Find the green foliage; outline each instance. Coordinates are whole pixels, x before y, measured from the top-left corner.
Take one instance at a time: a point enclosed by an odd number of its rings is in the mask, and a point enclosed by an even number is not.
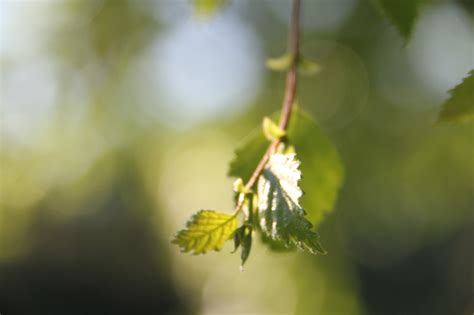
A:
[[[455,87],[450,91],[451,97],[444,103],[441,111],[438,118],[438,121],[460,121],[465,122],[474,120],[474,68],[465,79],[464,77],[464,81]]]
[[[243,146],[236,150],[236,158],[231,162],[229,174],[238,177],[234,183],[236,211],[234,215],[225,214],[207,210],[203,210],[194,215],[188,223],[185,229],[178,232],[173,242],[179,245],[182,251],[199,254],[222,249],[225,241],[233,237],[235,247],[234,252],[241,248],[242,267],[250,255],[253,231],[261,232],[263,242],[276,251],[297,248],[313,254],[324,254],[325,252],[319,241],[319,236],[313,229],[313,224],[309,221],[320,223],[324,213],[333,209],[336,196],[343,179],[342,165],[335,149],[310,117],[294,107],[287,132],[283,133],[273,121],[268,118],[264,120],[262,130],[252,133]],[[256,191],[249,190],[244,183],[249,179],[257,163],[265,153],[270,143],[265,137],[264,133],[274,141],[278,139],[282,141],[276,151],[269,158],[267,164],[258,179]],[[305,163],[307,172],[303,180],[299,161],[294,153],[298,151],[303,161],[301,169],[305,171],[304,167]],[[299,184],[310,192],[310,196],[301,200],[306,203],[300,204],[300,198],[303,194]],[[237,213],[244,213],[244,223],[237,229]],[[305,204],[313,207],[308,213],[304,210]]]
[[[313,254],[323,254],[325,252],[319,242],[319,235],[311,230],[312,224],[305,217],[305,211],[299,204],[299,199],[303,193],[298,184],[301,177],[301,172],[299,169],[300,162],[296,160],[294,153],[290,154],[284,154],[276,153],[271,156],[268,164],[259,179],[257,192],[258,198],[258,206],[259,226],[261,230],[265,235],[273,240],[283,242],[286,247],[296,246],[300,249]]]
[[[202,210],[192,216],[191,220],[186,224],[186,228],[178,232],[172,242],[178,245],[183,252],[191,252],[195,254],[204,254],[211,250],[220,251],[223,247],[225,242],[232,237],[237,225],[237,220],[236,216],[209,210]]]
[[[423,0],[373,0],[383,13],[397,28],[399,32],[406,41],[410,36],[417,17],[419,8]]]
[[[222,7],[226,4],[228,0],[193,0],[194,8],[196,13],[201,16],[210,16],[214,14]]]
[[[301,188],[308,193],[301,201],[302,205],[307,211],[309,220],[316,225],[322,221],[324,214],[334,209],[336,198],[344,176],[343,167],[338,154],[335,148],[309,115],[295,108],[292,114],[287,132],[287,138],[289,143],[294,146],[301,162],[301,169],[304,175],[301,181]],[[255,162],[264,154],[268,146],[268,142],[260,130],[256,130],[247,137],[242,145],[236,150],[236,154],[230,165],[229,175],[242,178],[248,181],[255,166]]]
[[[266,117],[265,116],[263,122],[262,126],[263,132],[266,138],[271,141],[282,138],[287,134],[284,130],[280,129],[278,125],[273,122],[270,118]]]

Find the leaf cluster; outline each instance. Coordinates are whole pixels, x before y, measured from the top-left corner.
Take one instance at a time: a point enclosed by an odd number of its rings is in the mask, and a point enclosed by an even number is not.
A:
[[[191,217],[185,228],[177,233],[173,241],[182,251],[197,254],[203,254],[211,250],[220,251],[227,240],[234,239],[234,252],[241,248],[242,267],[250,254],[254,234],[261,234],[261,240],[273,250],[297,249],[313,254],[326,254],[319,240],[319,234],[314,230],[322,221],[327,213],[334,209],[336,198],[344,177],[343,167],[336,150],[311,117],[301,111],[294,105],[288,129],[283,130],[270,118],[264,117],[263,126],[249,135],[246,140],[236,151],[235,157],[230,164],[229,175],[237,178],[234,183],[235,201],[236,207],[233,214],[207,210],[201,210]],[[474,69],[460,84],[450,91],[452,95],[444,105],[439,115],[438,121],[474,121]],[[420,8],[424,0],[371,0],[379,9],[398,29],[403,38],[407,41],[411,34]],[[296,70],[301,74],[314,74],[319,72],[321,68],[318,64],[307,59],[297,49],[281,57],[269,59],[266,64],[271,71],[283,71]],[[228,0],[194,0],[196,12],[207,16],[213,13]],[[256,163],[263,155],[265,165],[254,170]],[[303,191],[310,193],[302,199]],[[273,143],[269,152],[269,141]],[[239,227],[239,214],[241,218]]]
[[[234,239],[234,253],[240,248],[242,265],[246,262],[250,254],[253,236],[260,233],[262,241],[272,249],[284,250],[297,249],[313,254],[326,254],[319,240],[319,235],[314,229],[313,223],[320,224],[325,212],[333,210],[335,197],[342,181],[343,174],[341,162],[335,149],[310,117],[295,108],[287,132],[281,130],[268,116],[264,119],[263,128],[252,133],[236,151],[236,156],[230,164],[229,175],[237,177],[234,186],[236,210],[233,215],[204,209],[192,216],[185,228],[177,233],[173,241],[182,251],[197,254],[203,254],[211,250],[220,251],[227,240]],[[271,154],[267,163],[259,177],[255,189],[249,189],[244,184],[250,177],[256,162],[264,154],[270,142],[278,138],[281,142],[277,150]],[[300,183],[304,184],[316,198],[307,198],[306,204],[314,207],[308,212],[304,209],[300,201],[303,193]],[[298,148],[302,149],[300,158],[312,169],[302,181],[301,163],[297,156]],[[241,224],[238,228],[238,214],[242,214]]]

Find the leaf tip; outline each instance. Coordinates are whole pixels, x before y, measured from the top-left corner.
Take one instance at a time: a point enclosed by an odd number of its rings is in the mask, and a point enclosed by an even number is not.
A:
[[[282,129],[274,122],[270,118],[266,117],[264,117],[262,124],[263,133],[268,140],[272,141],[276,139],[280,139],[286,135],[286,131]]]

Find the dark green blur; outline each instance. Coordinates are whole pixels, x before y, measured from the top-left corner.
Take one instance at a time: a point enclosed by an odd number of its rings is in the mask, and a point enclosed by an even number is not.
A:
[[[474,195],[474,133],[473,124],[435,123],[443,101],[418,96],[425,93],[407,65],[404,41],[369,1],[360,0],[339,29],[330,31],[303,30],[301,42],[303,54],[323,67],[316,76],[302,76],[299,86],[299,106],[313,115],[340,153],[346,176],[333,212],[328,213],[318,230],[327,256],[311,256],[297,252],[272,253],[255,239],[244,273],[239,272],[240,257],[230,254],[231,246],[202,258],[182,254],[169,242],[175,230],[193,213],[206,207],[224,207],[218,211],[232,211],[232,182],[227,176],[227,165],[241,140],[282,105],[284,74],[266,71],[259,94],[244,111],[183,127],[158,120],[165,110],[141,88],[149,86],[132,71],[150,45],[171,27],[153,15],[172,0],[148,1],[62,1],[50,6],[52,16],[60,17],[49,31],[47,52],[59,70],[58,94],[47,123],[28,145],[19,145],[3,136],[0,151],[0,314],[316,314],[329,315],[472,314],[474,308],[473,289]],[[265,58],[280,55],[286,50],[287,28],[270,10],[271,1],[240,1],[238,15],[257,33]],[[468,16],[472,27],[474,20],[474,7],[470,1],[452,1]],[[1,58],[2,79],[15,71],[15,62]],[[67,96],[79,79],[83,92],[73,99]],[[144,102],[156,107],[155,118],[138,105]],[[82,108],[79,121],[75,110]]]

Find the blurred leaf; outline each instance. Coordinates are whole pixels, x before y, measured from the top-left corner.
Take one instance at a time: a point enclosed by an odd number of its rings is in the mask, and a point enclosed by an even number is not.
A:
[[[194,8],[197,15],[204,16],[210,16],[214,14],[227,3],[228,0],[195,0],[193,1],[194,5]]]
[[[471,70],[468,76],[464,78],[463,82],[455,87],[450,91],[451,97],[444,103],[441,111],[438,118],[438,121],[461,121],[465,122],[474,120],[474,70]]]
[[[237,220],[236,216],[209,210],[202,210],[192,216],[191,220],[186,224],[186,228],[178,232],[173,241],[172,242],[180,247],[183,252],[192,252],[195,254],[203,254],[211,250],[219,251],[223,248],[225,241],[231,238],[237,227]]]
[[[234,159],[230,163],[230,167],[228,173],[229,176],[237,177],[241,177],[245,182],[248,181],[256,166],[259,160],[264,154],[268,146],[268,141],[263,134],[260,127],[259,127],[248,135],[244,140],[242,144],[235,151],[235,155]]]
[[[305,211],[299,204],[299,199],[303,193],[298,184],[301,177],[301,172],[299,169],[300,162],[295,158],[296,154],[277,154],[271,156],[268,164],[259,178],[258,183],[258,201],[259,225],[263,233],[274,240],[281,241],[288,247],[295,246],[302,250],[315,254],[323,254],[325,252],[319,242],[319,237],[317,233],[311,230],[312,225],[309,221],[305,219]]]
[[[269,118],[265,116],[263,122],[262,126],[263,132],[267,139],[271,141],[282,138],[286,135],[286,132],[283,130]]]
[[[291,66],[294,60],[294,56],[290,54],[286,54],[280,57],[268,59],[266,63],[267,68],[274,71],[280,71],[280,72],[288,70]]]
[[[317,226],[323,219],[325,213],[330,212],[334,209],[339,189],[343,183],[344,175],[343,166],[338,153],[336,149],[327,137],[321,130],[313,119],[307,114],[301,111],[296,111],[292,116],[288,131],[288,137],[290,142],[295,148],[302,163],[301,170],[304,175],[301,181],[301,187],[306,194],[302,199],[302,205],[307,211],[309,220]]]
[[[287,132],[287,137],[290,144],[294,146],[302,163],[301,168],[304,175],[301,181],[301,188],[307,193],[300,202],[307,212],[308,219],[317,226],[322,220],[325,213],[333,210],[339,189],[344,177],[343,167],[338,154],[335,148],[309,115],[295,108],[292,114]],[[236,154],[230,165],[229,176],[242,177],[245,181],[249,179],[258,162],[265,152],[268,146],[268,142],[259,128],[245,138],[243,144],[236,149]]]
[[[317,63],[310,60],[302,56],[299,58],[298,65],[298,72],[304,75],[313,75],[319,73],[321,70],[321,66]]]
[[[416,20],[418,13],[419,6],[424,0],[373,0],[378,6],[386,17],[397,27],[399,32],[406,41],[409,38]]]

